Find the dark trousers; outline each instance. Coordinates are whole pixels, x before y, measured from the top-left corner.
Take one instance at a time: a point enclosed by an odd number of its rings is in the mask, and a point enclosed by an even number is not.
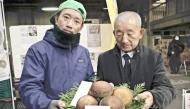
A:
[[[173,74],[175,74],[179,73],[179,69],[181,64],[180,57],[181,56],[177,56],[174,54],[172,55],[171,56],[169,62],[170,68]]]

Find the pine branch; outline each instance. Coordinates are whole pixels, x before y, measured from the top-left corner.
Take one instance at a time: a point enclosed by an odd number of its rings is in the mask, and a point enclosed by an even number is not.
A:
[[[66,109],[75,109],[75,107],[74,106],[70,106],[70,104],[72,101],[79,87],[79,84],[74,84],[74,86],[64,94],[62,92],[59,96],[60,98],[66,105]]]
[[[123,83],[118,85],[120,86],[118,87],[122,87],[129,88],[129,85],[127,83]]]
[[[145,104],[145,100],[147,99],[141,99],[137,100],[133,99],[131,105],[125,109],[142,109]]]
[[[135,100],[134,98],[140,93],[145,90],[144,87],[145,87],[145,83],[143,83],[135,85],[133,94],[133,98],[131,105],[125,109],[142,109],[145,104],[145,100],[147,99],[143,99]]]
[[[92,81],[95,82],[99,80],[99,77],[95,76],[94,77],[93,79],[92,77]]]
[[[145,87],[145,83],[143,83],[135,85],[133,95],[133,97],[135,97],[140,93],[145,90],[144,87]]]

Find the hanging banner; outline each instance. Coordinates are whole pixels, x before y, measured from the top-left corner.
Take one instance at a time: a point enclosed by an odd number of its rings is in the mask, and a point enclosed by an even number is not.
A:
[[[4,40],[4,37],[2,33],[3,33],[2,29],[0,29],[0,51],[4,50],[3,44]]]
[[[9,79],[10,71],[10,69],[8,59],[8,54],[5,50],[1,50],[3,51],[0,51],[0,81],[1,81]]]
[[[0,16],[0,81],[6,80],[10,78],[9,75],[10,77],[10,69],[8,56],[8,52],[7,51],[6,52],[4,48],[6,48],[7,50],[8,46],[7,48],[5,47],[4,46],[5,35],[4,32],[5,34],[4,29],[5,29],[4,25],[3,16]],[[0,11],[0,15],[4,15],[1,13],[4,11]],[[1,10],[2,9],[2,5],[0,5]]]
[[[113,30],[114,28],[114,21],[116,17],[118,14],[117,1],[115,0],[106,0],[106,2],[107,6],[110,19],[112,26]],[[115,44],[115,39],[114,35],[112,35],[111,48],[113,48]]]
[[[1,17],[0,15],[0,51],[3,50],[4,50],[3,44],[4,40],[3,27],[3,21],[2,16]],[[0,10],[0,14],[1,16],[2,15],[2,13]],[[0,7],[1,9],[1,4]]]

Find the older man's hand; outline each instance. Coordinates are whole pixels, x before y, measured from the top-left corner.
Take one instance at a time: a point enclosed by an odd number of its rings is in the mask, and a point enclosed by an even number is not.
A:
[[[153,97],[151,93],[147,91],[146,91],[142,93],[137,95],[135,98],[137,100],[145,98],[146,99],[144,107],[141,109],[148,109],[152,106],[154,101],[153,102]]]

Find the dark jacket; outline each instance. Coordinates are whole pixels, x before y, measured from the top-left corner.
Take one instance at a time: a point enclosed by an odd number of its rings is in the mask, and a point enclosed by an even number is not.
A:
[[[174,43],[173,41],[169,43],[168,47],[168,51],[167,56],[170,57],[172,55],[171,52],[174,51],[176,55],[177,58],[182,52],[183,52],[185,47],[184,44],[180,43]]]
[[[162,56],[160,52],[147,47],[143,45],[139,44],[136,49],[132,59],[130,60],[131,64],[132,79],[131,80],[129,85],[131,90],[133,90],[135,85],[145,82],[145,90],[151,92],[154,98],[154,102],[159,108],[160,109],[165,109],[171,102],[176,96],[175,94],[175,90],[170,82],[169,78],[165,75],[166,71],[165,67],[164,66],[164,62]],[[123,74],[122,67],[121,56],[119,48],[118,49],[117,44],[114,48],[100,55],[98,61],[98,65],[97,74],[100,79],[108,82],[112,82],[114,85],[118,85],[125,82]]]
[[[89,55],[89,51],[85,48],[77,44],[75,48],[71,49],[70,49],[57,41],[54,36],[52,30],[48,30],[43,40],[38,42],[30,47],[26,55],[20,83],[19,91],[22,102],[27,106],[27,109],[42,109],[47,108],[51,100],[58,100],[60,99],[58,95],[61,93],[65,93],[68,90],[73,87],[74,83],[76,83],[80,84],[81,81],[86,80],[84,81],[89,81],[94,77],[94,73],[93,69]]]

